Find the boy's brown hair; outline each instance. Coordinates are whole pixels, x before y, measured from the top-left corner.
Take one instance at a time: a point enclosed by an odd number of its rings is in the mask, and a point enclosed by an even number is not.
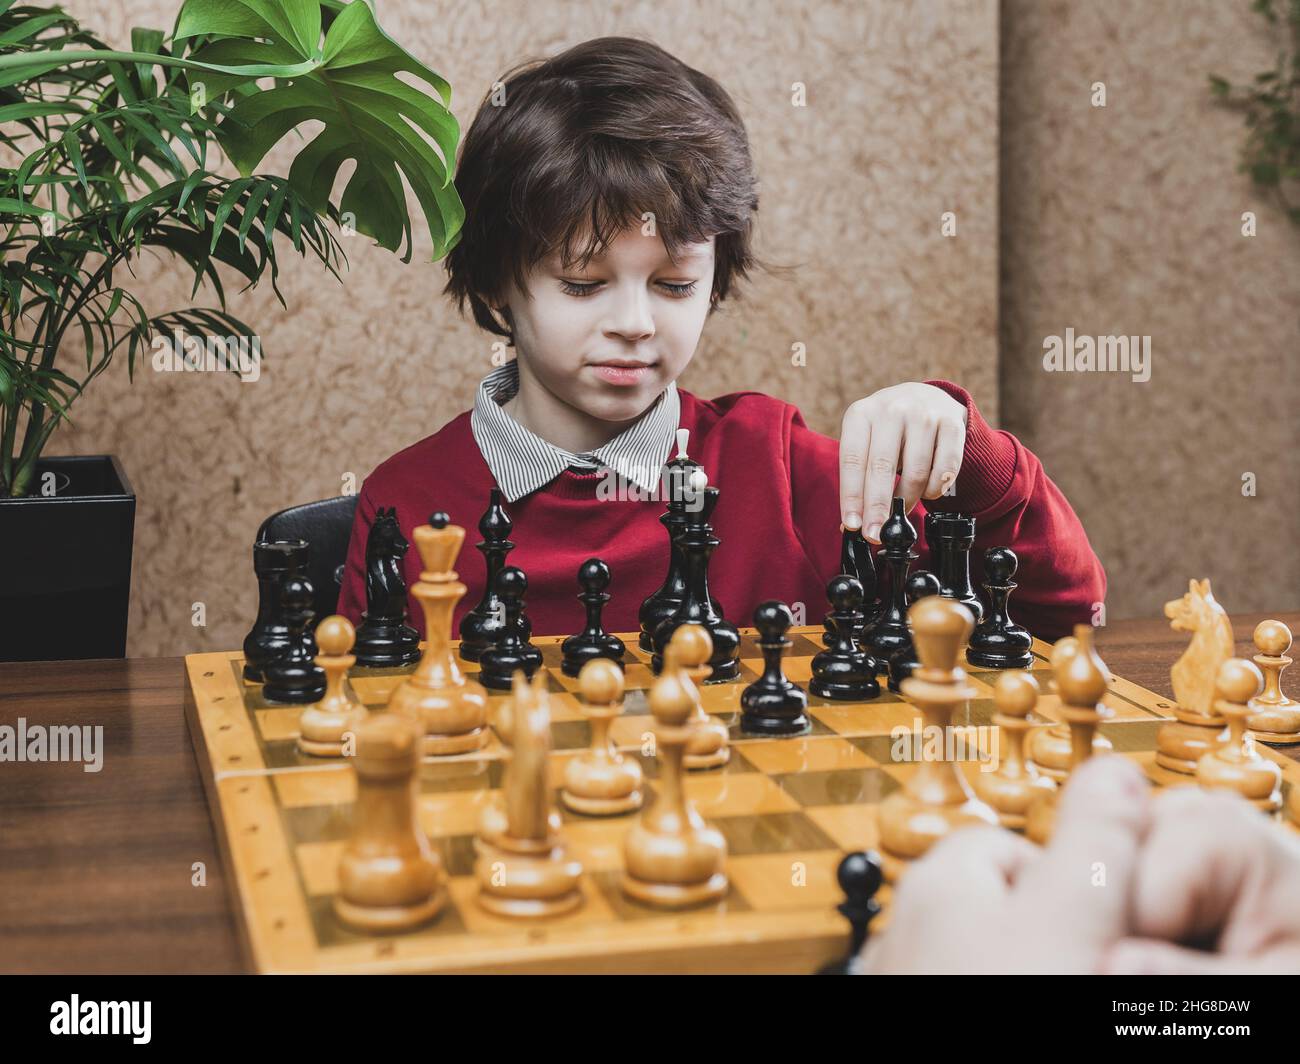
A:
[[[466,212],[460,241],[445,259],[449,292],[462,313],[467,300],[480,327],[513,341],[511,322],[498,320],[488,303],[503,304],[509,278],[526,294],[525,273],[558,248],[566,270],[576,262],[583,266],[629,225],[639,225],[648,211],[670,257],[681,244],[716,238],[711,310],[727,297],[735,280],[758,264],[751,249],[752,217],[758,206],[757,184],[744,125],[730,95],[713,79],[693,69],[652,43],[628,37],[603,37],[584,42],[548,60],[532,60],[513,69],[503,79],[504,104],[494,105],[494,92],[485,97],[463,142],[455,183]],[[587,246],[576,256],[572,247],[581,231],[588,230]]]

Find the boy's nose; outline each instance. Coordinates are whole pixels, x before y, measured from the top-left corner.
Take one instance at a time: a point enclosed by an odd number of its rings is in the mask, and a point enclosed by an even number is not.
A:
[[[608,331],[630,340],[649,339],[656,332],[648,295],[642,291],[635,291],[620,296]]]

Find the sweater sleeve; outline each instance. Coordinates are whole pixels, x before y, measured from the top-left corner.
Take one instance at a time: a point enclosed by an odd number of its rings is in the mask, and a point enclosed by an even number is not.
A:
[[[823,586],[812,601],[824,602],[824,584],[839,571],[840,557],[839,470],[839,441],[809,429],[797,407],[789,406],[786,449],[791,485],[791,516],[796,535]]]
[[[983,550],[995,546],[1009,546],[1018,554],[1017,588],[1010,601],[1011,617],[1041,639],[1050,641],[1067,634],[1075,623],[1091,623],[1096,607],[1105,601],[1106,575],[1089,542],[1085,530],[1065,496],[1045,472],[1039,459],[1008,432],[994,429],[984,420],[968,391],[951,382],[934,380],[925,382],[943,390],[967,408],[968,420],[964,457],[953,495],[928,502],[930,508],[968,512],[976,518],[976,540],[971,559],[973,583],[981,584]]]
[[[365,553],[368,534],[375,517],[375,507],[369,493],[367,484],[363,484],[359,497],[351,533],[337,610],[355,625],[359,625],[366,602],[365,580],[366,576]]]

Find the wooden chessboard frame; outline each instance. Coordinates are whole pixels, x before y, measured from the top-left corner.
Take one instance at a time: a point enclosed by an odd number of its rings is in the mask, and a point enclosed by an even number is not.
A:
[[[673,914],[644,908],[617,891],[622,836],[636,814],[610,818],[586,817],[563,810],[567,845],[584,862],[584,906],[569,916],[534,922],[495,917],[478,906],[469,869],[477,813],[501,779],[504,751],[496,736],[475,754],[423,759],[419,817],[450,873],[450,905],[428,926],[399,935],[361,935],[348,931],[334,918],[329,903],[355,781],[350,763],[301,755],[294,744],[299,707],[270,704],[243,678],[239,651],[187,655],[186,712],[250,970],[261,972],[810,972],[842,955],[848,938],[834,871],[844,852],[876,845],[875,805],[914,772],[917,764],[893,761],[891,729],[920,719],[916,708],[893,692],[865,704],[808,698],[814,733],[795,739],[746,738],[738,732],[739,694],[763,670],[753,628],[741,629],[741,677],[702,688],[705,709],[731,726],[733,758],[725,768],[687,774],[687,792],[708,821],[728,836],[731,891],[721,903]],[[1156,786],[1188,785],[1193,781],[1154,765],[1154,732],[1173,709],[1168,699],[1114,676],[1105,700],[1116,716],[1101,728],[1119,752],[1136,760]],[[553,733],[552,783],[559,784],[565,761],[587,746],[589,726],[578,708],[577,681],[560,673],[560,636],[534,637],[548,671]],[[622,636],[628,647],[627,698],[610,734],[620,749],[641,759],[652,792],[656,765],[638,751],[652,722],[644,694],[654,676],[634,634]],[[823,629],[807,625],[790,631],[794,646],[785,662],[788,677],[806,687]],[[380,707],[409,670],[355,669],[349,683],[367,705]],[[993,671],[965,665],[977,694],[953,724],[991,728]],[[1259,746],[1284,772],[1284,789],[1300,784],[1300,765]],[[1047,687],[1050,646],[1035,640],[1033,670]],[[1057,698],[1045,692],[1036,711],[1045,719],[1059,719]],[[972,759],[960,767],[972,779],[980,764]],[[478,672],[474,663],[459,662],[468,676]],[[888,886],[877,896],[888,909]]]

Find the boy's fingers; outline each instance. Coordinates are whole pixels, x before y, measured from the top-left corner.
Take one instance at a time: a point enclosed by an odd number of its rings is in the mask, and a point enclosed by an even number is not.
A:
[[[871,435],[871,425],[864,407],[859,404],[853,404],[848,409],[842,422],[839,455],[840,501],[841,520],[847,529],[855,529],[862,526],[863,504],[867,456]]]
[[[910,512],[926,489],[930,479],[935,456],[936,435],[938,426],[935,422],[917,421],[906,425],[902,448],[901,476],[897,491],[904,499],[906,512]]]
[[[893,496],[903,434],[902,416],[886,412],[877,417],[872,424],[867,452],[866,489],[863,527],[865,536],[870,542],[879,543],[881,527],[889,513]]]
[[[1139,849],[1149,820],[1149,787],[1138,768],[1123,757],[1098,757],[1085,762],[1072,774],[1061,795],[1053,835],[1041,861],[1029,867],[1021,881],[1026,896],[1050,897],[1058,911],[1068,912],[1075,928],[1089,940],[1112,941],[1128,932],[1131,889],[1138,865]]]
[[[930,478],[923,496],[926,500],[940,498],[948,488],[949,484],[954,483],[960,470],[964,456],[965,428],[956,420],[943,420],[939,424],[932,468]]]

